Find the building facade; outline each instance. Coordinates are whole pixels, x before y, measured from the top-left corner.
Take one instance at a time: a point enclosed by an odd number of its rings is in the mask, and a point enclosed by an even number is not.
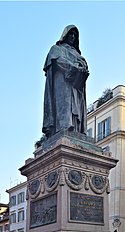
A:
[[[104,96],[103,96],[91,105],[91,107],[89,110],[87,118],[87,126],[88,136],[93,137],[97,145],[102,147],[106,154],[106,151],[110,152],[113,157],[119,160],[118,164],[117,164],[116,168],[112,169],[110,173],[110,183],[109,206],[109,223],[111,232],[125,232],[125,174],[124,170],[125,166],[125,112],[125,86],[119,85],[112,90],[105,92]]]
[[[26,208],[27,210],[26,194],[27,182],[22,182],[24,183],[19,184],[16,186],[8,190],[7,189],[7,193],[9,193],[9,210],[10,232],[26,232]]]
[[[0,203],[0,232],[9,232],[9,205],[7,204]]]

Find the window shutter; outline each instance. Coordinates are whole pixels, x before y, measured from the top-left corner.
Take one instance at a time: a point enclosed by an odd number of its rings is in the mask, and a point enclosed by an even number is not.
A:
[[[98,138],[97,139],[98,141],[102,139],[102,123],[100,123],[102,122],[98,123]]]
[[[108,129],[109,133],[108,134],[112,133],[111,132],[111,115],[108,119],[108,125],[109,131]]]
[[[111,132],[111,117],[108,117],[107,120],[107,125],[106,132],[106,136],[108,136]]]
[[[25,200],[25,192],[23,192],[23,203]]]
[[[24,220],[24,211],[22,211],[23,216],[22,214],[22,220]]]
[[[14,213],[14,223],[16,223],[16,213]]]
[[[20,200],[19,193],[18,195],[18,205],[20,203],[19,198]]]

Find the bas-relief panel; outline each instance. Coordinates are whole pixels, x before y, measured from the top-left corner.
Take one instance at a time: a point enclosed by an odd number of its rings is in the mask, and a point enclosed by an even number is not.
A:
[[[53,223],[55,223],[57,219],[57,193],[53,193],[55,194],[50,195],[36,201],[30,202],[30,228],[34,228],[40,226],[47,225]]]
[[[78,222],[82,223],[99,224],[104,224],[104,200],[102,196],[96,196],[87,194],[83,194],[74,192],[70,192],[69,207],[69,213],[70,211],[69,218],[69,222]],[[57,201],[57,194],[56,192],[53,194],[51,194],[38,200],[32,201],[30,203],[30,228],[35,228],[39,226],[47,225],[58,222],[57,221],[58,208]],[[68,222],[68,217],[67,220]]]

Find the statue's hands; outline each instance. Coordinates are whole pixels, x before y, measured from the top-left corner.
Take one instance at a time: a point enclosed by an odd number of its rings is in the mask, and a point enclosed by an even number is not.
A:
[[[89,73],[88,69],[86,69],[83,67],[77,66],[79,67],[73,66],[71,66],[67,72],[65,74],[65,79],[69,82],[73,82],[77,79],[75,78],[81,78],[78,76],[81,76],[84,80],[85,81],[86,81],[89,75]]]

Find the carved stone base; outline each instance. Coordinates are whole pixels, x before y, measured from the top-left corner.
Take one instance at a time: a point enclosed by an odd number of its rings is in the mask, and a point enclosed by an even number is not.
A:
[[[35,232],[69,232],[109,232],[108,221],[108,193],[110,192],[108,175],[110,169],[115,167],[118,161],[111,157],[111,154],[103,154],[102,149],[98,147],[86,140],[83,140],[82,135],[66,132],[60,135],[58,134],[50,140],[45,141],[34,153],[34,159],[30,159],[26,160],[25,165],[20,168],[21,174],[27,176],[27,203],[28,201],[27,210],[27,232],[32,232],[35,228]]]

